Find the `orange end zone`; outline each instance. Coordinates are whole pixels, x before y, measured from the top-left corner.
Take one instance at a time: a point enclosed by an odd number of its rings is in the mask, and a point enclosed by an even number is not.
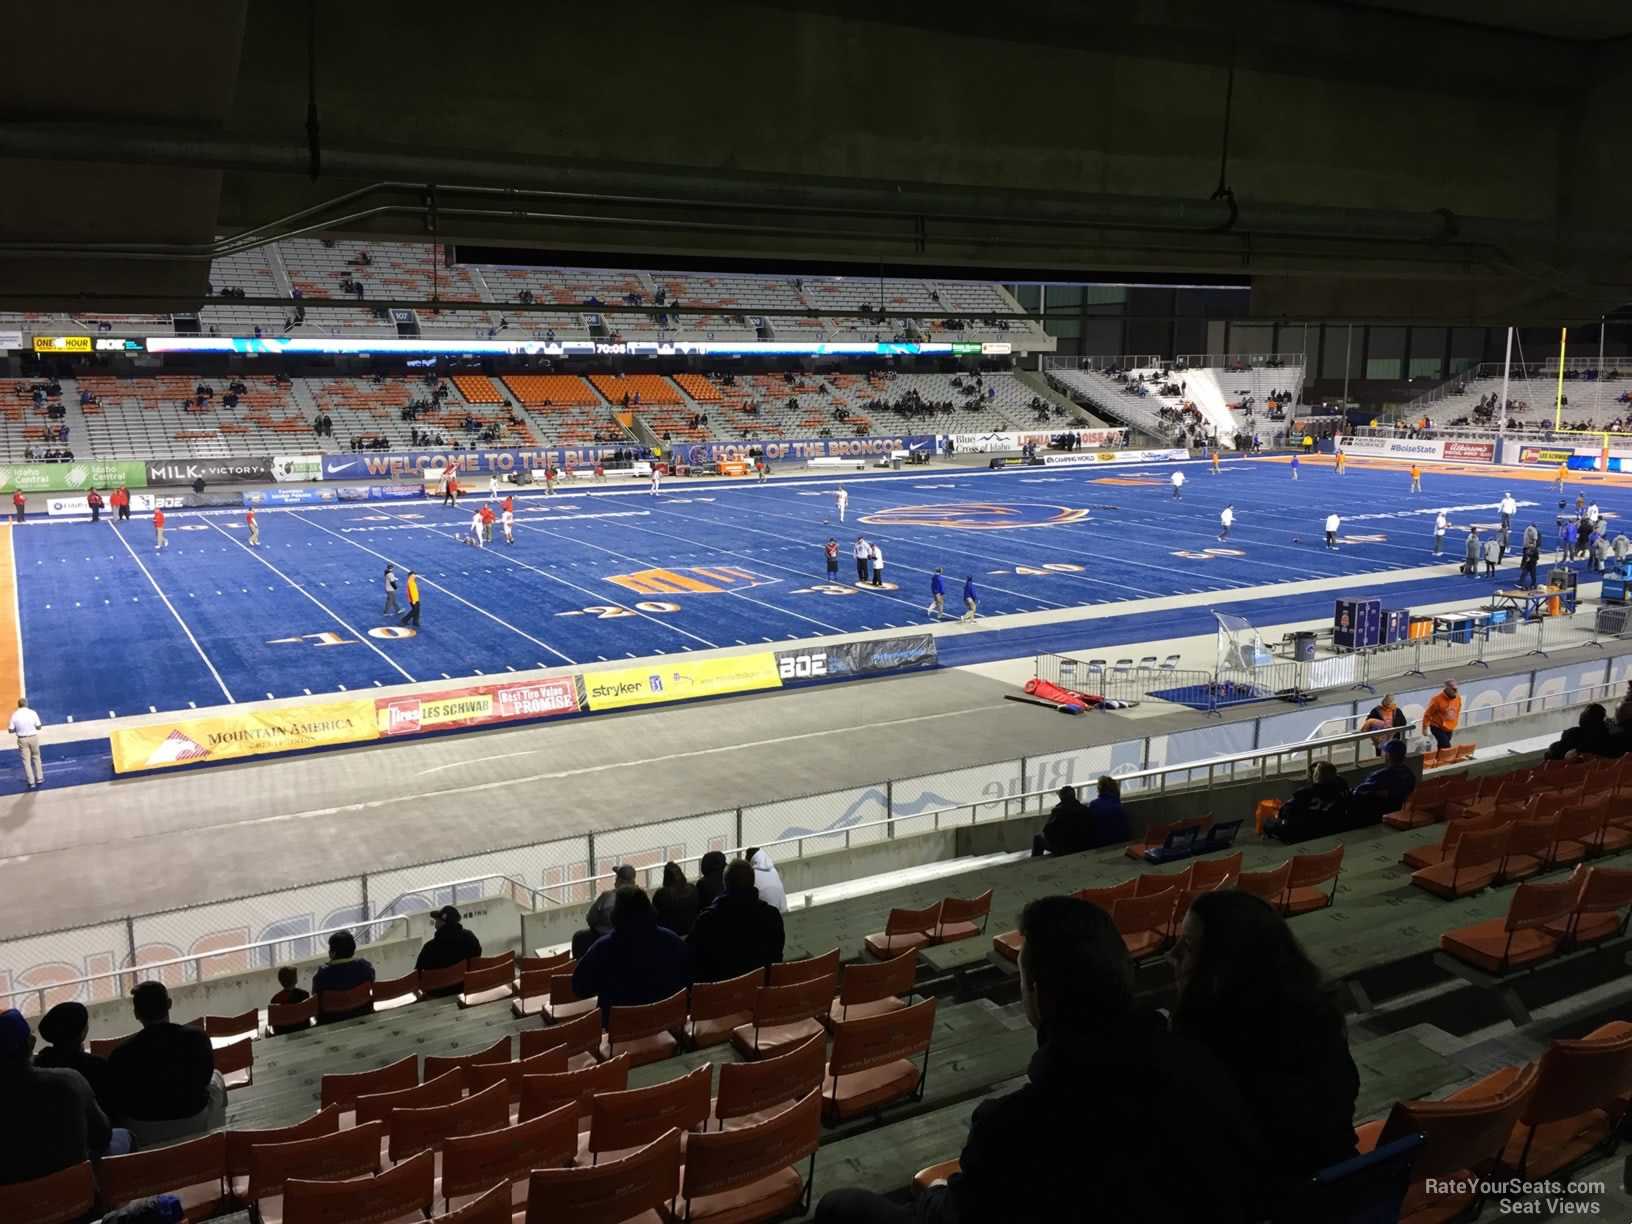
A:
[[[21,652],[19,608],[12,526],[7,524],[0,534],[0,701],[9,708],[19,696],[25,695]]]
[[[1350,455],[1345,457],[1345,468],[1408,472],[1414,463],[1425,472],[1491,477],[1551,484],[1557,480],[1556,467],[1515,467],[1492,464],[1400,459]],[[1632,489],[1632,474],[1572,470],[1566,475],[1569,484],[1590,484]],[[1300,467],[1330,469],[1336,466],[1332,455],[1317,453],[1310,455],[1299,455]],[[1290,464],[1291,455],[1251,456],[1250,462]]]

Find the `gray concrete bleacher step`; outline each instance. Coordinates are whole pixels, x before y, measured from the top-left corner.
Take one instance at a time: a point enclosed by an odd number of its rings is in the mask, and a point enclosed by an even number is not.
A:
[[[1046,402],[1063,407],[1069,415],[1068,421],[1051,421],[1048,428],[1055,429],[1071,426],[1075,427],[1104,428],[1109,424],[1066,395],[1055,389],[1039,371],[1016,368],[1013,372],[1017,379]]]

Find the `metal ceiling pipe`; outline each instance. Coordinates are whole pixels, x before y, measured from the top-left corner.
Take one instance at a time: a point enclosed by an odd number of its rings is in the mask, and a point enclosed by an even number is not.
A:
[[[760,207],[869,216],[982,219],[987,222],[1204,232],[1221,231],[1426,243],[1493,243],[1511,246],[1590,248],[1600,260],[1606,251],[1632,251],[1632,233],[1621,231],[1567,231],[1546,222],[1454,215],[1446,210],[1419,212],[1278,204],[1237,200],[1234,221],[1227,201],[1022,190],[1008,188],[828,178],[515,155],[485,156],[462,150],[400,145],[340,146],[324,148],[324,172],[337,180],[371,180],[381,184],[527,188],[593,198],[618,197],[650,204],[694,204],[733,209]],[[308,150],[300,144],[209,135],[181,129],[108,127],[71,123],[14,123],[0,126],[0,156],[28,159],[164,166],[305,177],[309,170]]]

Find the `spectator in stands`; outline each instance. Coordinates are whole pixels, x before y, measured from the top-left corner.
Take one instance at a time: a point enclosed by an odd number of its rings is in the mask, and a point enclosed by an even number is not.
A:
[[[755,874],[755,885],[761,899],[774,906],[781,912],[786,913],[788,909],[786,891],[779,873],[767,852],[756,847],[747,849],[743,857],[753,866]]]
[[[1074,787],[1064,787],[1058,792],[1059,802],[1052,810],[1043,831],[1034,836],[1032,854],[1037,857],[1045,852],[1060,855],[1126,842],[1129,834],[1127,816],[1121,803],[1119,782],[1109,776],[1102,776],[1098,781],[1096,798],[1087,805],[1081,804]]]
[[[1603,758],[1617,758],[1625,754],[1627,746],[1615,725],[1610,723],[1605,706],[1593,702],[1582,709],[1577,726],[1565,730],[1559,739],[1549,746],[1545,754],[1546,759],[1557,760],[1573,759],[1583,754]]]
[[[1378,823],[1385,814],[1399,811],[1417,785],[1417,776],[1406,764],[1406,744],[1398,738],[1387,742],[1384,751],[1385,765],[1369,773],[1351,792],[1348,817],[1345,827],[1352,828]]]
[[[37,1064],[29,1059],[36,1040],[25,1017],[16,1009],[0,1010],[0,1101],[0,1186],[33,1181],[103,1154],[125,1154],[133,1149],[129,1132],[112,1128],[84,1078],[74,1070]]]
[[[1284,843],[1291,844],[1334,833],[1346,828],[1350,788],[1329,760],[1314,764],[1310,783],[1294,792],[1275,818],[1266,821],[1262,831],[1264,836]]]
[[[85,1047],[88,1031],[88,1009],[80,1002],[70,1001],[53,1006],[39,1021],[39,1035],[49,1044],[34,1055],[35,1066],[63,1068],[77,1072],[85,1079],[102,1110],[107,1113],[112,1107],[111,1078],[107,1059],[90,1053]]]
[[[280,989],[269,1001],[270,1006],[280,1006],[297,1004],[305,1001],[311,997],[307,991],[298,987],[298,976],[294,967],[284,966],[279,969],[277,975]],[[271,1030],[274,1036],[303,1030],[307,1025],[301,1025],[276,1027]]]
[[[754,867],[746,860],[737,859],[724,869],[724,891],[698,915],[686,940],[693,955],[694,981],[703,982],[727,980],[783,960],[785,933],[781,911],[761,897],[756,887]]]
[[[619,887],[636,884],[637,871],[631,864],[621,864],[615,869],[613,886],[599,894],[586,913],[586,926],[598,938],[613,930],[612,913],[616,898],[616,891]]]
[[[144,1148],[195,1136],[223,1126],[225,1122],[226,1088],[222,1075],[215,1070],[211,1041],[201,1028],[185,1027],[170,1022],[171,1001],[162,982],[144,981],[132,991],[133,1011],[142,1029],[114,1049],[109,1056],[110,1081],[116,1116],[131,1132],[137,1144]]]
[[[1252,1113],[1257,1129],[1271,1143],[1269,1205],[1271,1215],[1287,1194],[1319,1170],[1357,1155],[1353,1120],[1360,1079],[1348,1047],[1343,1018],[1329,988],[1284,921],[1266,901],[1249,893],[1231,889],[1203,893],[1195,898],[1171,957],[1180,994],[1171,1016],[1173,1032],[1205,1048],[1223,1066]]]
[[[687,988],[692,983],[692,952],[673,931],[660,926],[649,896],[637,884],[629,883],[616,888],[611,913],[612,931],[595,941],[575,967],[572,980],[573,990],[582,998],[597,998],[604,1022],[609,1021],[612,1007],[655,1003]]]
[[[1217,1062],[1198,1046],[1169,1032],[1159,1014],[1133,1004],[1134,968],[1108,913],[1087,901],[1058,895],[1031,901],[1021,916],[1020,989],[1027,1019],[1037,1031],[1037,1048],[1028,1068],[1029,1083],[1013,1093],[983,1101],[974,1111],[958,1174],[928,1189],[910,1210],[864,1190],[836,1190],[822,1196],[816,1224],[867,1224],[919,1220],[958,1224],[1005,1220],[1061,1222],[1198,1221],[1220,1224],[1253,1220],[1262,1147],[1248,1107]],[[1246,1050],[1261,1052],[1264,1034]]]
[[[728,860],[722,851],[710,851],[702,857],[699,867],[700,874],[697,883],[700,910],[706,910],[725,891],[724,876]]]
[[[322,999],[323,993],[348,991],[375,980],[375,970],[367,959],[356,956],[355,939],[349,931],[339,931],[329,935],[329,960],[313,974],[312,990],[320,999],[317,1024],[325,1024],[345,1020],[374,1012],[372,1000],[357,1008],[332,1012],[324,1011]]]
[[[453,905],[445,905],[433,916],[434,932],[432,938],[424,943],[416,960],[416,971],[422,972],[442,969],[461,964],[470,959],[482,956],[482,945],[475,934],[462,926],[462,915]],[[457,994],[462,987],[457,984],[432,993],[438,996]]]
[[[701,900],[698,888],[687,880],[684,872],[677,863],[671,861],[665,864],[662,887],[651,898],[660,924],[683,938],[689,933],[701,909]]]
[[[1421,724],[1423,733],[1432,737],[1438,748],[1442,750],[1450,746],[1453,734],[1459,721],[1461,706],[1458,682],[1454,679],[1447,679],[1441,692],[1432,698],[1425,709]]]

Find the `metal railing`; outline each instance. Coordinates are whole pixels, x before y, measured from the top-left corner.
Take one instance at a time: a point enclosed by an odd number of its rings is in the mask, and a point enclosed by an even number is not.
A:
[[[1532,715],[1614,700],[1626,690],[1622,684],[1600,683],[1539,696],[1533,695],[1470,710],[1457,728],[1463,730]],[[1306,742],[1315,742],[1327,737],[1355,732],[1370,715],[1357,713],[1326,719],[1309,733]],[[1408,733],[1419,731],[1419,727],[1415,725],[1403,729]],[[1387,734],[1367,731],[1367,735]]]
[[[74,999],[83,994],[92,999],[113,999],[125,995],[140,981],[158,979],[170,987],[226,974],[203,974],[203,962],[242,956],[243,966],[226,972],[249,971],[254,952],[305,942],[342,931],[354,932],[354,923],[311,931],[198,952],[177,958],[144,962],[111,971],[24,988],[11,987],[12,1006],[28,1013],[27,1001],[32,999],[39,1009],[31,1014],[42,1015],[48,1008],[48,995],[69,991],[62,999]],[[401,922],[406,936],[408,920],[406,914],[389,918],[378,917],[368,925],[387,928]],[[360,942],[361,947],[380,942],[381,935]],[[97,989],[105,982],[109,989]],[[128,987],[123,984],[126,978],[131,981]],[[273,954],[271,961],[282,959]]]
[[[1169,733],[1145,733],[1128,721],[1125,738],[818,793],[510,846],[477,849],[456,857],[0,940],[0,996],[32,997],[34,991],[115,979],[132,968],[184,963],[196,977],[243,971],[247,960],[269,968],[276,948],[311,948],[316,937],[340,928],[360,931],[444,904],[506,897],[524,910],[549,910],[590,901],[618,864],[631,863],[655,886],[666,861],[695,865],[706,851],[756,846],[799,858],[1020,814],[1066,785],[1083,785],[1103,772],[1125,779],[1125,792],[1172,790],[1184,781],[1268,774],[1290,753],[1307,762],[1309,728],[1322,720],[1317,712],[1264,701],[1256,717],[1220,720]],[[1632,677],[1632,655],[1606,653],[1483,680],[1476,668],[1462,681],[1469,726],[1565,701],[1550,689],[1562,677],[1573,692],[1590,673],[1609,691]],[[1379,681],[1386,670],[1402,672],[1477,661],[1490,642],[1475,641],[1357,654],[1287,666],[1324,668],[1322,688]],[[1625,641],[1629,635],[1590,634],[1545,622],[1516,639],[1542,652],[1562,646]],[[1431,697],[1437,686],[1424,683],[1415,691],[1400,685],[1400,702],[1409,712]],[[1506,704],[1498,715],[1477,712],[1477,702],[1494,695]],[[1362,715],[1374,698],[1356,694],[1352,712]],[[1172,680],[1159,671],[1140,682]],[[391,898],[376,909],[370,897]]]
[[[1282,368],[1290,370],[1301,369],[1306,363],[1305,355],[1300,352],[1290,353],[1245,354],[1237,353],[1201,354],[1181,354],[1175,357],[1172,363],[1175,369],[1221,369],[1227,372],[1239,372],[1247,370]]]
[[[1297,664],[1289,661],[1252,668],[1222,668],[1211,671],[1177,668],[1174,655],[1159,663],[1155,656],[1133,659],[1081,658],[1045,652],[1035,655],[1034,670],[1037,678],[1069,690],[1104,698],[1107,702],[1135,704],[1152,698],[1215,715],[1227,707],[1276,698],[1300,704],[1305,698],[1306,674]]]

